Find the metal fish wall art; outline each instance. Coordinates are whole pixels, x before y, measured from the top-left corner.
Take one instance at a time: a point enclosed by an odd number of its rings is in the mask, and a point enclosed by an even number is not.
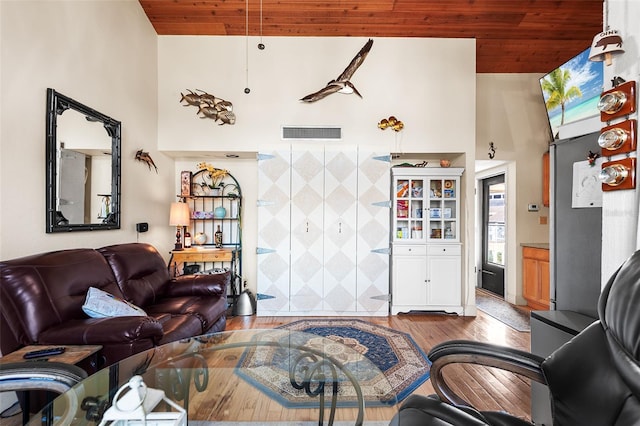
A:
[[[187,93],[181,93],[180,103],[184,106],[194,106],[198,108],[196,115],[203,119],[211,119],[217,122],[221,125],[227,124],[234,125],[236,119],[233,110],[233,103],[217,97],[199,89],[195,91],[187,89]]]

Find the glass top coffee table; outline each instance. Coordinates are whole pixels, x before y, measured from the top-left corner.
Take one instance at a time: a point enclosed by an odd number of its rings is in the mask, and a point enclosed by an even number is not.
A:
[[[170,343],[132,356],[94,374],[52,402],[52,417],[46,418],[40,413],[34,416],[29,424],[95,425],[100,423],[107,408],[112,405],[118,389],[135,376],[140,376],[148,388],[163,390],[167,399],[177,404],[185,410],[188,424],[199,426],[232,423],[257,424],[350,424],[361,425],[366,420],[388,421],[396,412],[396,397],[386,377],[359,349],[357,341],[329,338],[300,332],[278,329],[263,330],[243,330],[209,334]],[[169,404],[161,405],[155,411],[169,411]]]

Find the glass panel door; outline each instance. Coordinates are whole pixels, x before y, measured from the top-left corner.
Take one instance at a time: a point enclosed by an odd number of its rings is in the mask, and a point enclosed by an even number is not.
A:
[[[506,194],[503,174],[482,180],[483,212],[483,229],[482,242],[483,246],[481,284],[482,288],[504,297],[504,276],[505,254],[506,250],[505,237]]]

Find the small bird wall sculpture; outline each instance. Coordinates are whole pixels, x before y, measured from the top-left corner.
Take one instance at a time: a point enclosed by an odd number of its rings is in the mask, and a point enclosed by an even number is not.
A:
[[[233,104],[230,102],[198,89],[195,92],[191,90],[187,89],[187,94],[181,93],[181,97],[180,102],[187,102],[182,106],[193,106],[198,107],[197,115],[204,119],[208,118],[215,121],[219,121],[219,125],[229,124],[231,125],[235,124],[236,117],[233,111]]]
[[[158,169],[148,152],[145,152],[141,149],[136,152],[135,159],[136,160],[143,162],[147,164],[150,171],[152,166],[155,168],[156,173],[158,173]]]
[[[361,98],[362,96],[351,82],[350,80],[354,73],[362,64],[370,50],[373,44],[373,40],[369,39],[367,42],[352,60],[343,72],[339,75],[337,79],[331,81],[323,88],[302,98],[301,101],[311,103],[324,98],[329,95],[337,92],[347,94],[354,93]]]

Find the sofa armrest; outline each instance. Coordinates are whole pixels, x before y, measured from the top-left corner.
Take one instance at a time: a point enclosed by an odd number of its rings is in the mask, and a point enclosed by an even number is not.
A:
[[[165,288],[165,296],[173,297],[182,296],[221,296],[226,294],[227,288],[230,284],[231,278],[231,272],[227,271],[223,273],[211,274],[189,275],[180,276],[173,279]]]
[[[94,318],[68,321],[48,329],[40,334],[37,344],[76,345],[99,345],[128,342],[150,339],[156,343],[161,339],[164,333],[162,326],[158,321],[151,317],[122,316],[124,317]]]

